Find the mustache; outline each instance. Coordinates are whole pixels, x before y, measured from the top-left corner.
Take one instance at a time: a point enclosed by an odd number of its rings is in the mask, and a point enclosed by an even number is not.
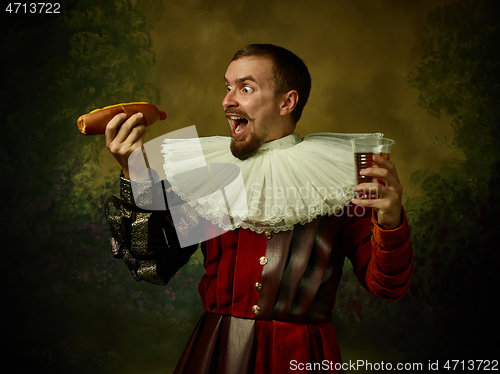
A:
[[[227,117],[228,114],[240,116],[245,118],[248,120],[253,120],[247,113],[237,109],[233,109],[229,108],[224,111]]]

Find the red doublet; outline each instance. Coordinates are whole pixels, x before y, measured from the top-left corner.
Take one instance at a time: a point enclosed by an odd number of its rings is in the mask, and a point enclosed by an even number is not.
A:
[[[176,373],[218,373],[288,373],[298,363],[316,365],[312,373],[335,372],[334,364],[342,362],[335,330],[330,322],[345,256],[349,258],[358,279],[371,293],[388,300],[395,300],[403,296],[409,283],[413,268],[413,256],[409,228],[403,213],[403,224],[395,230],[381,230],[369,208],[363,216],[357,217],[346,212],[356,212],[353,205],[344,208],[344,215],[318,217],[308,224],[295,226],[294,230],[259,234],[247,229],[238,229],[226,232],[203,243],[206,273],[199,284],[199,290],[206,313],[199,322],[176,369]],[[207,230],[221,230],[209,223]]]

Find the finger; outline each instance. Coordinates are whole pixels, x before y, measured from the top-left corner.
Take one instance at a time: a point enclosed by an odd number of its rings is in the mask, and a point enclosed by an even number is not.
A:
[[[402,195],[402,187],[400,183],[388,184],[384,184],[373,182],[371,183],[363,183],[359,184],[352,189],[356,192],[366,192],[375,191],[378,196],[384,197],[393,195],[398,197]]]
[[[107,147],[122,166],[122,168],[126,168],[126,164],[129,156],[135,149],[141,145],[146,133],[146,126],[139,123],[142,117],[143,116],[132,116],[119,127],[121,128],[112,127],[109,131],[109,137],[111,138],[114,132],[116,134],[109,144],[108,142]],[[115,122],[113,125],[118,126]]]
[[[146,126],[141,123],[139,123],[134,125],[129,132],[127,137],[123,140],[122,145],[123,148],[127,149],[132,147],[133,149],[137,148],[137,144],[142,145],[142,141],[144,138],[146,134]]]
[[[126,114],[124,113],[120,113],[113,117],[110,121],[106,126],[105,131],[105,137],[106,145],[108,145],[115,139],[118,129],[126,118]]]
[[[380,204],[379,199],[359,198],[360,197],[351,199],[351,201],[354,205],[363,206],[367,208],[372,208],[377,210],[380,209]]]
[[[393,192],[381,186],[381,188],[377,190],[368,190],[362,191],[358,197],[351,199],[351,202],[356,205],[364,206],[365,207],[383,211],[390,211],[395,209],[393,208],[400,205],[398,198]]]
[[[118,130],[116,135],[114,141],[118,143],[124,143],[131,133],[132,129],[137,126],[142,122],[143,114],[139,112],[133,115],[129,118],[123,123],[122,124]]]
[[[354,187],[353,191],[358,193],[362,197],[366,198],[366,196],[381,198],[389,198],[395,201],[400,200],[402,195],[402,186],[398,183],[391,185],[385,185],[378,183],[361,183]]]
[[[362,169],[359,174],[364,177],[371,177],[376,178],[383,182],[387,186],[392,186],[400,184],[397,174],[394,172],[388,169],[380,167],[373,167],[371,168]]]
[[[373,160],[376,164],[381,166],[381,167],[386,169],[392,174],[393,174],[398,182],[399,184],[399,179],[397,173],[396,167],[394,163],[393,163],[387,159],[379,155],[374,155]]]
[[[361,199],[378,199],[384,197],[388,195],[387,189],[388,188],[379,183],[363,183],[353,187],[353,191],[357,193],[357,197]]]

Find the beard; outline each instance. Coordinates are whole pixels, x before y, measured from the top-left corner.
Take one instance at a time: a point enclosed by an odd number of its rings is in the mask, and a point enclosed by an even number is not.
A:
[[[261,124],[259,134],[253,133],[247,134],[241,139],[232,137],[230,145],[230,149],[233,156],[243,161],[255,155],[262,144],[264,144],[269,132],[269,129],[266,124]],[[234,108],[225,110],[226,115],[229,112],[235,115],[243,117],[247,120],[247,126],[251,126],[250,122],[255,122],[255,120],[247,114],[247,113]]]
[[[255,155],[262,144],[264,144],[264,136],[252,135],[248,141],[238,140],[239,139],[232,138],[230,146],[231,153],[237,158],[243,161]]]
[[[262,144],[266,142],[266,138],[270,130],[264,125],[261,132],[262,133],[258,135],[253,133],[249,135],[250,137],[248,140],[246,135],[244,139],[238,139],[232,138],[230,148],[232,153],[234,157],[238,158],[242,161],[248,159],[256,154]]]

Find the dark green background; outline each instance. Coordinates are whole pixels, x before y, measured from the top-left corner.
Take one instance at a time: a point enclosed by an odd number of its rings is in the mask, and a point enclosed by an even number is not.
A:
[[[396,163],[405,191],[404,203],[412,229],[416,269],[408,294],[395,304],[379,300],[360,287],[347,267],[333,316],[345,360],[424,363],[457,359],[498,359],[498,245],[493,245],[493,235],[499,232],[499,88],[498,69],[499,11],[495,1],[366,0],[362,1],[182,1],[75,0],[62,2],[61,16],[8,15],[2,8],[1,85],[2,140],[0,144],[1,206],[1,271],[4,288],[2,335],[7,345],[4,362],[15,363],[11,372],[70,373],[170,373],[202,310],[195,286],[202,272],[201,256],[198,252],[166,288],[133,281],[122,263],[111,259],[102,208],[105,196],[118,193],[118,167],[104,146],[104,137],[83,137],[76,128],[76,117],[93,109],[121,102],[151,101],[167,112],[169,119],[148,129],[148,139],[194,124],[201,136],[229,134],[220,104],[225,92],[223,74],[234,52],[244,45],[256,42],[274,43],[289,48],[304,59],[313,76],[313,91],[297,131],[302,136],[318,131],[347,132],[380,131],[397,141],[391,159]]]

